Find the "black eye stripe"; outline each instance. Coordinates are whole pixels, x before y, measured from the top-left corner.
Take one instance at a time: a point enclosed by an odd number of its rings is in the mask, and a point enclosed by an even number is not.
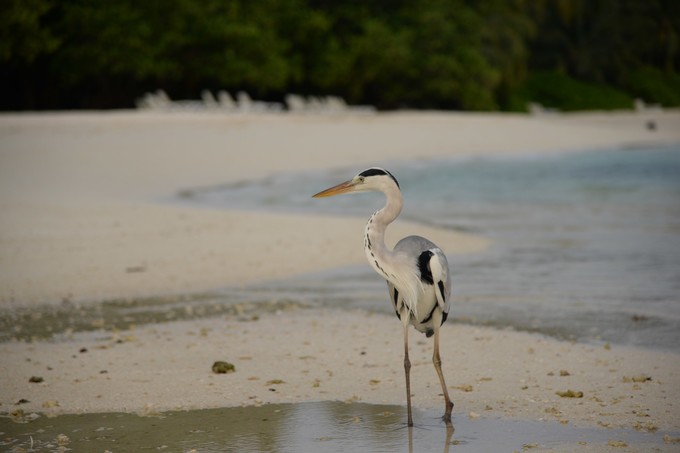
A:
[[[389,172],[388,171],[381,168],[370,168],[359,173],[360,176],[368,177],[371,176],[386,175],[392,178],[395,183],[398,187],[400,187],[398,182],[394,176]]]

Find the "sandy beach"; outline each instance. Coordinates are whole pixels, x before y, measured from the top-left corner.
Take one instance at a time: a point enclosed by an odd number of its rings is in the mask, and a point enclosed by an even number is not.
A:
[[[0,308],[7,310],[71,303],[88,304],[114,299],[182,295],[235,287],[364,262],[361,237],[365,218],[199,209],[166,202],[181,190],[266,177],[276,173],[365,167],[413,160],[488,153],[515,155],[598,148],[612,148],[680,143],[680,112],[657,111],[531,116],[509,114],[399,113],[322,116],[287,115],[235,116],[189,113],[166,114],[133,112],[0,114]],[[59,341],[7,342],[0,345],[0,412],[32,411],[52,414],[119,411],[147,414],[168,410],[327,400],[404,404],[401,329],[393,318],[359,311],[288,308],[247,318],[233,316],[139,326],[123,331],[75,332]],[[444,370],[457,412],[473,418],[495,416],[557,421],[578,426],[680,432],[680,355],[615,346],[607,347],[568,343],[532,334],[448,323],[442,331]],[[431,363],[431,342],[412,334],[413,388],[415,408],[440,407],[440,390]],[[487,238],[399,221],[388,232],[391,241],[412,233],[430,237],[450,254],[475,254],[489,246]],[[237,372],[218,376],[210,372],[215,359],[233,362]],[[569,390],[583,393],[579,398],[557,395]],[[29,383],[31,376],[42,376],[43,382]]]
[[[265,177],[280,172],[336,168],[355,168],[347,177],[367,167],[392,162],[481,153],[527,153],[672,143],[680,140],[680,114],[674,112],[598,114],[534,117],[506,114],[398,113],[376,115],[310,116],[233,116],[202,114],[155,114],[134,112],[2,115],[0,121],[0,207],[6,215],[0,216],[0,265],[0,302],[3,306],[97,300],[148,295],[185,293],[276,278],[365,261],[358,236],[366,219],[357,219],[207,211],[159,203],[185,189]],[[469,253],[486,246],[483,239],[418,227],[418,233],[432,238],[450,253]],[[414,231],[415,227],[398,221],[389,232],[395,239]],[[657,129],[649,132],[646,122],[655,121]]]

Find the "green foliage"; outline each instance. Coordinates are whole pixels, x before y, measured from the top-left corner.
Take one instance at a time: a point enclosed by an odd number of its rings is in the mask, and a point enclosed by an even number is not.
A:
[[[627,74],[624,83],[627,90],[634,96],[650,103],[658,103],[665,106],[676,106],[680,105],[680,75],[673,72],[667,73],[653,67],[647,66],[635,69]]]
[[[487,110],[498,108],[492,93],[499,81],[498,72],[489,63],[482,52],[482,41],[483,19],[477,12],[465,6],[463,1],[428,0],[413,5],[409,13],[412,18],[411,27],[414,31],[413,58],[412,65],[415,74],[411,81],[412,87],[423,95],[430,107],[439,105],[464,109]]]
[[[0,3],[0,74],[6,81],[0,95],[0,108],[39,108],[126,107],[144,92],[164,88],[173,97],[197,97],[202,89],[246,90],[263,99],[279,99],[287,92],[342,95],[352,103],[369,103],[382,108],[433,108],[479,110],[522,110],[530,99],[565,110],[589,108],[630,108],[631,96],[670,106],[680,104],[678,72],[680,65],[680,2],[674,0],[393,0],[389,2],[367,0],[6,0]]]
[[[629,95],[612,87],[579,81],[560,73],[538,73],[530,76],[521,90],[523,99],[539,103],[546,107],[568,111],[581,110],[601,110],[630,109],[633,105],[633,98]]]
[[[132,0],[118,0],[114,2],[98,2],[72,0],[64,4],[60,27],[65,44],[62,51],[55,55],[54,63],[67,82],[74,84],[103,75],[129,77],[136,80],[154,80],[188,84],[200,89],[202,84],[214,85],[258,87],[263,90],[282,88],[287,80],[287,66],[283,52],[286,46],[276,35],[265,9],[261,10],[241,8],[236,2],[227,3],[216,0],[197,2],[182,0],[150,0],[143,2]],[[73,72],[66,68],[77,68]]]
[[[0,5],[0,62],[21,62],[32,63],[40,54],[49,53],[58,48],[59,40],[43,22],[43,16],[53,8],[53,2],[49,0],[4,0]]]
[[[133,78],[141,78],[151,75],[156,71],[166,71],[171,68],[157,66],[156,56],[157,48],[152,39],[152,31],[150,25],[144,22],[142,13],[133,7],[133,2],[120,1],[114,2],[92,2],[84,0],[66,2],[62,5],[61,16],[56,29],[62,39],[62,48],[54,55],[53,64],[55,71],[65,83],[76,84],[89,79],[105,75],[109,76],[128,75]]]
[[[388,25],[381,21],[368,18],[361,25],[361,31],[348,39],[346,49],[336,57],[338,64],[337,78],[334,83],[336,89],[342,89],[349,101],[357,103],[362,102],[380,102],[384,104],[394,106],[404,99],[407,94],[401,78],[409,72],[411,55],[409,47],[409,34],[402,30],[391,29]],[[346,87],[342,88],[343,81],[347,81]]]

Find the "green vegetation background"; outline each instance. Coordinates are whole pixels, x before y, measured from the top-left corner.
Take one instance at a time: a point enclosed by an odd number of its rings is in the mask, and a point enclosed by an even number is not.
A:
[[[263,100],[281,100],[287,93],[340,95],[352,104],[371,104],[383,109],[418,108],[477,110],[524,110],[529,100],[562,110],[632,108],[634,97],[666,106],[680,106],[680,0],[153,0],[3,0],[0,4],[0,110],[131,107],[143,93],[162,88],[174,99],[198,98],[201,89],[243,91]]]

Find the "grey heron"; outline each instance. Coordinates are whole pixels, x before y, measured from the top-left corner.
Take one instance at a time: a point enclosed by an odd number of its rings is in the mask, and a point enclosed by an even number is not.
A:
[[[386,198],[386,205],[371,216],[366,225],[364,235],[364,250],[367,258],[373,269],[387,281],[389,295],[395,311],[403,326],[404,346],[404,362],[408,415],[408,426],[413,426],[411,403],[409,350],[408,345],[408,329],[410,325],[428,337],[434,336],[433,363],[441,385],[445,401],[445,412],[442,418],[450,427],[453,404],[450,400],[441,366],[441,360],[439,350],[439,328],[447,320],[450,304],[450,278],[447,260],[443,251],[431,241],[419,236],[409,236],[402,239],[390,250],[385,244],[384,237],[387,226],[397,218],[403,206],[403,199],[399,185],[395,177],[389,172],[381,168],[374,167],[362,171],[351,179],[315,194],[314,198],[326,197],[347,193],[373,191],[382,192]]]

